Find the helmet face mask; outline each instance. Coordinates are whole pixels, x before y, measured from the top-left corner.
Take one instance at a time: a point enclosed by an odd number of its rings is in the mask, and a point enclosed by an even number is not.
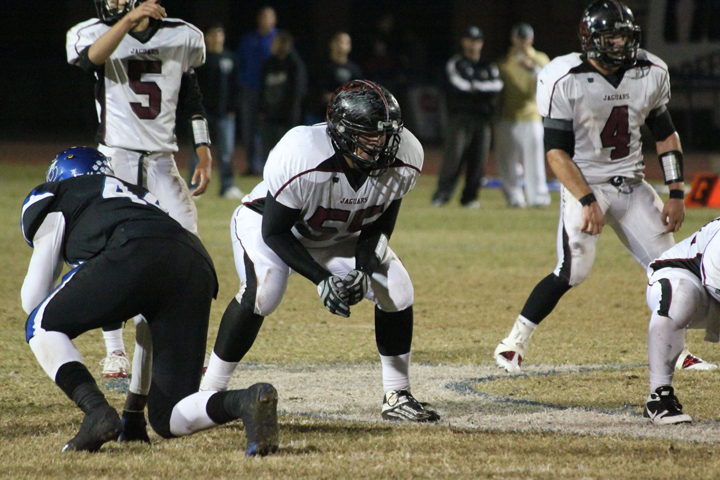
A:
[[[114,22],[118,20],[134,8],[137,2],[136,0],[94,0],[95,7],[99,18],[104,22]]]
[[[403,128],[399,104],[392,94],[383,87],[367,80],[355,80],[342,85],[335,93],[328,106],[327,115],[327,130],[336,149],[352,161],[353,167],[371,176],[381,176],[394,161],[400,144],[400,134]]]
[[[46,174],[46,182],[54,182],[85,175],[115,175],[110,160],[110,159],[95,149],[88,147],[73,147],[58,154],[52,162]]]
[[[641,28],[634,23],[634,16],[628,7],[616,0],[601,0],[593,3],[586,9],[581,20],[579,30],[579,36],[583,50],[587,58],[597,61],[603,66],[609,68],[628,68],[634,66],[637,60],[637,52],[641,39]]]

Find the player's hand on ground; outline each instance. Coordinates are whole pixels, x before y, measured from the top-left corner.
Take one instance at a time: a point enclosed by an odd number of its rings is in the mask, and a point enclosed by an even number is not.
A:
[[[353,270],[348,273],[344,280],[345,286],[349,294],[347,303],[351,306],[357,304],[365,297],[370,285],[370,275],[358,270]]]
[[[207,146],[199,146],[196,151],[198,155],[199,161],[195,169],[191,182],[192,185],[197,185],[192,195],[197,196],[201,195],[206,192],[209,183],[211,179],[212,169],[212,160],[210,150]]]
[[[600,234],[604,225],[604,214],[596,201],[582,208],[582,225],[580,230],[584,233],[591,235],[596,235]]]
[[[681,199],[669,199],[665,204],[661,216],[662,222],[667,227],[665,231],[667,233],[679,232],[685,217],[685,210],[684,201]]]
[[[160,20],[167,16],[165,8],[158,4],[159,0],[147,0],[128,12],[125,17],[135,25],[145,18],[153,18],[157,20]]]
[[[348,302],[349,294],[343,279],[333,274],[322,281],[318,285],[318,292],[325,307],[332,313],[344,317],[349,317],[350,311]]]

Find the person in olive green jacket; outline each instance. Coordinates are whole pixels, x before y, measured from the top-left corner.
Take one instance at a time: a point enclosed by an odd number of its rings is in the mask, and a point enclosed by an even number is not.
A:
[[[537,77],[543,67],[549,63],[549,56],[532,48],[534,33],[532,27],[525,23],[518,23],[512,28],[511,37],[512,45],[507,56],[499,65],[500,75],[504,83],[500,101],[500,117],[496,130],[498,167],[508,207],[544,207],[550,204],[550,197],[546,181],[542,118],[538,112],[535,98]],[[523,195],[523,172],[524,173],[525,191]]]

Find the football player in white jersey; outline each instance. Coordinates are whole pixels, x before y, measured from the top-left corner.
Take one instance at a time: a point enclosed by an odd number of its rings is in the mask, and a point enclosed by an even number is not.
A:
[[[277,308],[286,290],[289,274],[298,272],[314,283],[324,305],[332,313],[348,318],[351,307],[366,298],[374,302],[376,339],[381,361],[384,392],[382,418],[390,420],[437,421],[440,417],[416,400],[410,393],[409,368],[412,336],[414,291],[407,271],[395,253],[388,247],[402,199],[414,186],[422,168],[424,154],[419,140],[403,126],[399,104],[388,90],[370,81],[356,80],[341,85],[328,105],[327,124],[297,127],[289,131],[271,152],[264,170],[264,179],[245,199],[231,219],[231,233],[236,265],[241,285],[239,292],[226,308],[201,390],[225,390],[238,363],[253,344],[264,318]]]
[[[526,302],[509,335],[496,348],[494,355],[497,365],[512,373],[519,372],[531,336],[540,322],[549,315],[565,292],[586,280],[593,264],[598,240],[605,223],[611,226],[631,254],[644,268],[662,253],[674,245],[673,232],[679,231],[684,219],[683,156],[679,139],[666,106],[670,96],[669,74],[665,63],[657,57],[639,48],[640,31],[629,8],[616,0],[599,0],[587,7],[581,20],[579,32],[583,53],[574,53],[556,58],[543,69],[538,78],[537,103],[544,124],[546,152],[549,164],[562,183],[561,208],[557,245],[558,263],[554,271],[538,283]],[[645,181],[640,126],[647,124],[656,142],[656,147],[670,193],[670,199],[664,204],[651,186]],[[716,368],[687,352],[680,365],[699,369]]]
[[[720,342],[720,218],[716,218],[697,232],[668,250],[648,267],[647,303],[651,311],[648,336],[648,352],[650,376],[650,393],[646,400],[644,414],[652,423],[660,425],[691,422],[691,417],[684,413],[673,389],[673,367],[681,356],[687,328],[706,329],[705,341]]]
[[[169,19],[158,0],[149,0],[142,3],[135,0],[94,0],[98,17],[81,23],[68,30],[66,46],[68,62],[94,75],[96,82],[95,94],[99,123],[97,138],[100,151],[111,159],[115,175],[125,181],[145,187],[155,195],[173,218],[189,231],[197,234],[197,211],[187,185],[179,173],[173,155],[178,149],[174,133],[177,109],[181,109],[191,120],[196,151],[200,159],[192,180],[199,185],[193,195],[200,195],[206,190],[211,174],[210,140],[201,96],[193,69],[204,64],[205,46],[202,31],[179,19]],[[130,366],[122,338],[122,324],[103,327],[108,356],[104,360],[103,377],[126,377]],[[149,378],[140,385],[140,349],[136,348],[131,391],[146,394],[149,387]]]

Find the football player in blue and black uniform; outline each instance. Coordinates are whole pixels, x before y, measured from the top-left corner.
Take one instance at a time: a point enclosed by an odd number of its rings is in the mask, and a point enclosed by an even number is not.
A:
[[[55,382],[86,414],[79,431],[62,450],[97,451],[105,442],[118,439],[125,423],[109,404],[86,367],[72,339],[85,332],[141,314],[145,317],[152,340],[152,379],[147,399],[150,425],[161,436],[167,438],[187,435],[242,417],[247,433],[247,455],[266,454],[276,450],[278,443],[276,408],[278,394],[272,385],[261,383],[244,390],[221,392],[198,392],[205,350],[210,307],[218,288],[213,262],[198,237],[185,229],[164,211],[155,197],[145,189],[114,177],[109,159],[95,149],[76,146],[56,156],[47,174],[47,182],[35,188],[23,203],[21,225],[24,237],[34,251],[22,289],[23,308],[29,313],[26,329],[27,340],[43,369]],[[53,289],[60,275],[63,260],[72,268]],[[147,440],[143,425],[141,434],[135,431],[126,439]],[[143,418],[144,399],[136,399],[141,406],[135,414]],[[132,419],[132,412],[126,411],[123,420]]]

